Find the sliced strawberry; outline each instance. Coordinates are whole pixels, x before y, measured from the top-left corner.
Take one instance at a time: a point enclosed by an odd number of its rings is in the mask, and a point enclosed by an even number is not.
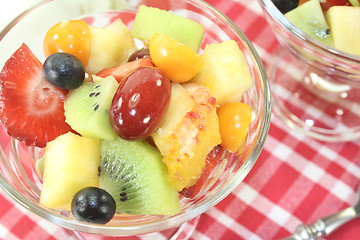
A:
[[[185,197],[190,198],[194,198],[202,189],[205,183],[207,183],[212,178],[210,176],[215,167],[219,165],[218,164],[222,162],[223,156],[226,150],[220,145],[218,145],[207,155],[206,159],[206,163],[204,168],[200,177],[195,183],[195,184],[187,188],[185,188],[179,193]]]
[[[351,6],[351,2],[350,4],[349,0],[326,0],[324,1],[320,1],[321,6],[324,13],[325,14],[330,7],[335,6]],[[298,6],[299,6],[308,1],[310,0],[299,0]]]
[[[142,66],[153,66],[153,64],[149,57],[145,57],[147,58],[141,58],[137,60],[131,61],[133,62],[128,62],[119,66],[110,68],[106,68],[102,70],[98,73],[96,75],[103,78],[108,76],[111,75],[120,83],[123,78],[136,68]]]
[[[347,0],[325,0],[327,1],[322,1],[320,2],[321,4],[322,9],[324,13],[325,14],[330,7],[335,6],[351,6],[350,2]]]
[[[70,126],[65,121],[64,110],[63,106],[67,91],[59,89],[47,82],[43,76],[41,63],[26,45],[27,44],[23,44],[8,60],[5,64],[0,74],[0,119],[7,130],[9,135],[19,140],[24,141],[26,145],[34,145],[40,147],[45,147],[46,143],[71,130]]]

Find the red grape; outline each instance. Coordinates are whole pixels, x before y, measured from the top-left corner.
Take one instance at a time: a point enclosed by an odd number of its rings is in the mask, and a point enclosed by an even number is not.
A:
[[[139,59],[148,57],[150,56],[149,49],[147,48],[143,48],[139,50],[130,55],[129,60],[128,58],[128,62],[131,62]]]
[[[110,110],[110,119],[112,127],[117,134],[124,139],[131,140],[144,139],[154,132],[165,114],[170,101],[171,89],[170,80],[158,68],[152,67],[139,67],[125,77],[115,93]]]

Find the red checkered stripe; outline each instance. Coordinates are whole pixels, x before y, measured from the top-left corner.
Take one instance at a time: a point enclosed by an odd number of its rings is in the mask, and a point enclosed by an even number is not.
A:
[[[192,239],[277,239],[288,236],[301,223],[311,224],[317,219],[353,204],[355,200],[354,191],[359,183],[360,175],[360,158],[359,143],[355,142],[341,143],[322,143],[291,131],[274,115],[269,135],[263,151],[255,167],[241,185],[229,196],[215,207],[204,214]],[[245,33],[254,44],[266,65],[275,59],[271,54],[279,44],[264,19],[257,1],[238,0],[233,2],[217,1],[208,1],[232,19]],[[333,234],[329,239],[360,239],[360,234],[354,230],[347,233],[346,238],[341,234]],[[319,106],[315,106],[319,109],[325,111]],[[360,227],[359,221],[356,227]],[[303,102],[298,104],[304,106]]]
[[[336,143],[324,143],[304,137],[303,135],[292,132],[277,117],[273,116],[271,128],[263,151],[254,168],[242,183],[227,197],[215,207],[202,215],[198,225],[191,239],[278,239],[289,235],[301,223],[311,224],[317,219],[346,207],[354,203],[354,190],[359,182],[360,176],[360,154],[358,142]],[[209,0],[207,1],[230,17],[246,34],[254,44],[266,65],[277,58],[271,55],[278,44],[276,40],[262,15],[260,8],[256,0],[219,1]],[[1,206],[0,231],[0,239],[73,239],[71,233],[35,216],[14,203],[3,195],[0,195]],[[359,231],[360,221],[354,221],[346,226],[344,231],[338,231],[327,239],[360,239]],[[125,239],[162,239],[162,234],[155,233],[151,235]],[[99,236],[85,235],[89,239],[100,239]],[[115,239],[103,237],[102,239]]]
[[[42,240],[68,239],[71,240],[76,239],[71,231],[65,230],[33,214],[23,207],[16,203],[11,199],[2,191],[0,191],[0,240],[33,240],[37,239]]]

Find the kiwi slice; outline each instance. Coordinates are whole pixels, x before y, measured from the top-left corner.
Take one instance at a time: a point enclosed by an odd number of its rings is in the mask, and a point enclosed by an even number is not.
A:
[[[100,153],[101,165],[99,168],[99,173],[100,177],[99,181],[100,187],[109,192],[116,201],[116,213],[123,213],[139,215],[172,215],[176,214],[181,210],[179,198],[177,191],[167,180],[167,169],[165,165],[162,161],[162,157],[158,150],[144,140],[139,141],[129,141],[119,138],[112,140],[102,140],[100,144]]]
[[[350,2],[352,6],[357,7],[359,7],[360,5],[360,4],[359,0],[349,0],[349,2]]]
[[[298,28],[312,37],[330,46],[333,46],[333,42],[329,27],[324,15],[319,0],[311,0],[286,13],[285,16],[290,22]]]
[[[89,82],[83,83],[80,87],[69,93],[64,103],[66,122],[70,125],[72,129],[76,131],[85,137],[99,139],[113,139],[117,137],[111,126],[109,116],[109,110],[113,98],[117,89],[118,85],[117,81],[111,76],[104,78],[94,76],[94,82]]]

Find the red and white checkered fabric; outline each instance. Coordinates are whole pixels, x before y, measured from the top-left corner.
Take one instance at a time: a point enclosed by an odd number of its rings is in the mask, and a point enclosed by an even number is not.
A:
[[[347,207],[355,202],[355,190],[360,182],[360,141],[340,143],[327,143],[308,138],[296,132],[292,131],[277,117],[273,116],[268,138],[260,157],[248,176],[228,197],[200,217],[197,227],[191,238],[195,240],[227,240],[231,239],[262,240],[280,239],[291,234],[300,223],[311,224],[319,218],[330,214]],[[76,239],[72,232],[65,230],[34,215],[1,193],[0,198],[0,239],[13,240],[29,240],[38,239],[45,240],[56,239]],[[211,4],[231,18],[245,33],[254,44],[266,65],[274,58],[272,54],[278,44],[262,13],[257,0],[206,0]],[[332,234],[326,239],[333,240],[355,240],[360,239],[360,219],[356,219]],[[145,239],[159,239],[159,235],[152,235]],[[104,237],[102,239],[116,239]]]

